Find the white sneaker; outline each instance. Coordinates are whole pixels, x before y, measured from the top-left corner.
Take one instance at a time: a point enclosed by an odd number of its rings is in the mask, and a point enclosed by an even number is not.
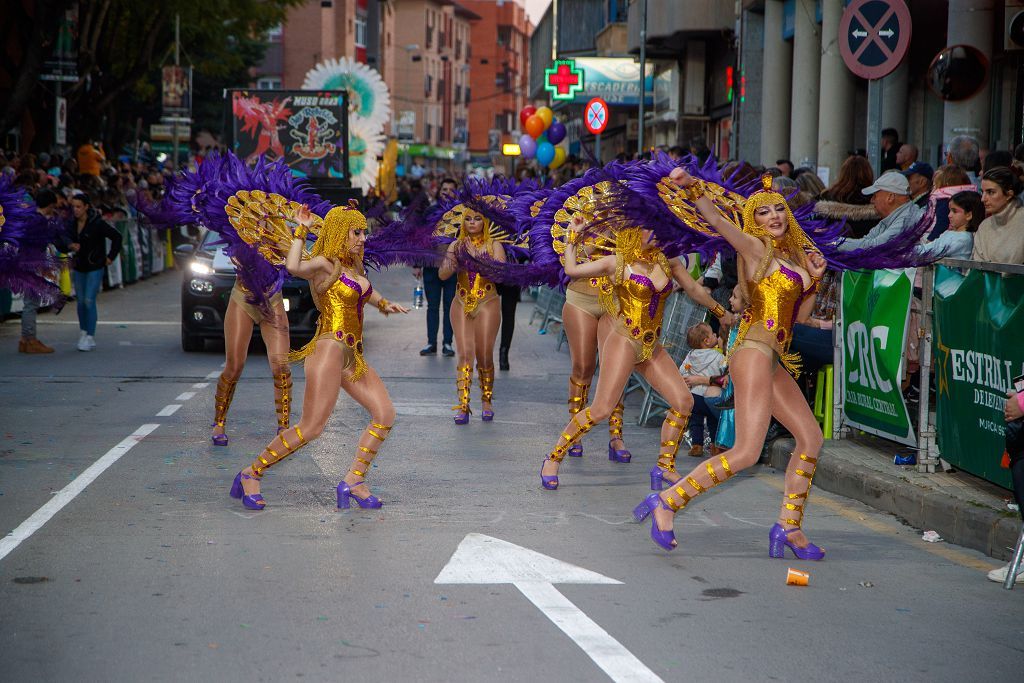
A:
[[[81,331],[79,339],[77,345],[78,351],[89,351],[93,348],[89,345],[87,332]]]
[[[91,334],[86,336],[86,341],[89,347],[89,350],[92,350],[96,348],[96,343],[94,338]]]
[[[1006,580],[1010,565],[1008,564],[1000,568],[990,571],[987,575],[988,580],[995,582],[1002,583]],[[1020,584],[1024,583],[1024,561],[1018,568],[1014,582],[1016,584]]]

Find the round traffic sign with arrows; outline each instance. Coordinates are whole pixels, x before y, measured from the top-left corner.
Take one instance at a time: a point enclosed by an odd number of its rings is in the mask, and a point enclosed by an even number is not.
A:
[[[854,74],[866,79],[880,79],[895,70],[906,55],[911,39],[911,19],[910,12],[904,0],[852,0],[840,19],[838,40],[843,61]]]

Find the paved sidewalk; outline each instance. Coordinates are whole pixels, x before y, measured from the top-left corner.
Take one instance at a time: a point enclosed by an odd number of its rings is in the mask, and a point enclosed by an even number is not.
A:
[[[1010,492],[964,472],[924,474],[915,468],[893,465],[893,455],[902,448],[894,443],[866,435],[860,435],[847,439],[826,441],[814,479],[814,486],[864,503],[882,511],[891,513],[912,526],[922,530],[934,530],[946,541],[981,551],[996,559],[1010,560],[1020,529],[1020,516],[1005,506]],[[794,446],[792,439],[778,439],[770,447],[770,464],[777,469],[784,469]]]

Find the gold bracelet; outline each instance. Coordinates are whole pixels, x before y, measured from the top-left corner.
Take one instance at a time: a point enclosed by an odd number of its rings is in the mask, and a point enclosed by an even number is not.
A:
[[[719,320],[723,318],[726,312],[723,306],[719,303],[710,309],[710,313],[715,316]]]
[[[293,238],[296,239],[304,240],[308,234],[309,228],[306,226],[299,223],[293,231]]]
[[[377,304],[378,309],[382,314],[386,315],[390,312],[386,309],[391,303],[386,298],[381,297]]]
[[[685,188],[683,188],[689,201],[694,202],[706,194],[706,185],[704,181],[699,179]]]

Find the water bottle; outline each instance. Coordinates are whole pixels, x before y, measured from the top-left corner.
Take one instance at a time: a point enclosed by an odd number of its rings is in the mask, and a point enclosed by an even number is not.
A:
[[[414,289],[413,294],[413,309],[419,309],[423,308],[424,302],[424,290],[421,283],[417,283]]]

